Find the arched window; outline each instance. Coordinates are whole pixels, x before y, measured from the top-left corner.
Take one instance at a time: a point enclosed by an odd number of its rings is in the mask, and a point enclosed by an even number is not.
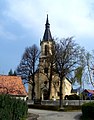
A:
[[[48,51],[48,47],[49,46],[45,45],[45,55],[47,55]]]
[[[48,74],[48,68],[46,66],[44,69],[44,73]]]

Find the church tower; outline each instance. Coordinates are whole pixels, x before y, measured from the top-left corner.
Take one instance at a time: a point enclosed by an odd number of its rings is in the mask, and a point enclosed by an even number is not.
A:
[[[51,31],[50,31],[50,24],[49,25],[48,14],[47,14],[46,24],[45,24],[45,30],[42,41],[40,41],[40,46],[41,46],[40,67],[42,67],[43,66],[44,68],[40,70],[43,70],[42,72],[44,71],[44,73],[48,73],[49,72],[49,68],[48,68],[48,61],[47,60],[48,60],[49,55],[51,55],[52,54],[52,47],[53,47],[54,40],[52,39]],[[44,69],[44,70],[43,69]]]
[[[40,81],[39,79],[40,83],[41,91],[41,95],[42,99],[48,99],[48,93],[49,89],[48,91],[49,86],[50,72],[51,69],[50,68],[51,64],[50,57],[52,55],[52,51],[54,44],[54,39],[53,41],[50,29],[50,26],[48,18],[48,14],[47,13],[47,17],[46,21],[44,34],[42,40],[40,41],[41,53],[39,61],[39,70],[40,76],[39,77]]]
[[[52,37],[50,29],[49,19],[48,18],[48,14],[47,17],[46,21],[44,34],[42,40],[40,41],[41,53],[39,60],[39,66],[38,70],[35,75],[35,98],[38,99],[44,100],[53,99],[59,99],[60,95],[59,97],[59,90],[60,86],[59,81],[59,76],[55,73],[54,72],[55,63],[53,63],[54,61],[54,54],[53,54],[55,50],[54,48],[55,46],[55,42]],[[70,82],[66,79],[65,79],[62,85],[63,87],[63,91],[62,89],[63,96],[68,95],[69,95],[71,90],[71,86]],[[33,87],[29,85],[29,89],[28,96],[30,100],[31,98],[31,93],[32,95],[31,87]],[[50,92],[50,97],[49,94],[49,90]]]

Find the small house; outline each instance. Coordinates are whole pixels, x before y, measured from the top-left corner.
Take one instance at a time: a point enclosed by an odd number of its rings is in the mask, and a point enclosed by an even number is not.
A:
[[[25,87],[23,84],[21,77],[17,76],[12,76],[4,75],[0,75],[0,94],[8,94],[12,96],[13,97],[20,98],[26,100],[27,94]]]
[[[88,100],[94,99],[94,90],[85,89],[82,93],[83,99]]]

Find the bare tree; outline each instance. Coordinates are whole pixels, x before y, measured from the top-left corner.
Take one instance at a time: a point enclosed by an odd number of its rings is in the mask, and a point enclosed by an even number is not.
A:
[[[55,47],[56,51],[55,57],[56,61],[56,73],[58,73],[60,80],[60,107],[62,107],[62,100],[63,96],[62,91],[62,87],[63,81],[65,78],[69,78],[70,79],[74,77],[74,73],[77,68],[81,65],[81,59],[83,59],[82,55],[83,56],[82,50],[83,51],[81,47],[73,41],[73,37],[69,38],[60,40],[59,41],[56,45],[56,49]]]
[[[85,71],[87,76],[85,76],[89,79],[87,80],[90,84],[91,82],[91,84],[94,88],[94,50],[93,53],[86,52],[88,53],[85,54],[86,62],[86,66]]]
[[[24,84],[28,83],[32,85],[32,100],[34,96],[35,82],[35,74],[38,68],[38,61],[40,53],[40,52],[37,46],[35,44],[31,47],[28,47],[26,48],[21,60],[19,66],[17,68],[17,75],[20,75],[22,77]]]

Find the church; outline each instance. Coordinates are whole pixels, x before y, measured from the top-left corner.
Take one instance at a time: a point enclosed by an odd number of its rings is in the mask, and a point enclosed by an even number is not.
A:
[[[53,54],[52,49],[53,51],[55,41],[54,40],[51,34],[49,21],[48,18],[48,14],[47,17],[46,21],[44,34],[42,40],[40,41],[41,53],[39,60],[39,69],[35,76],[35,98],[38,99],[45,100],[52,99],[54,100],[59,99],[60,95],[59,88],[60,90],[60,83],[59,78],[57,74],[54,74],[53,70],[51,68],[52,63],[50,59],[49,60],[49,55],[52,55]],[[72,87],[71,82],[67,79],[65,78],[63,81],[62,88],[63,98],[64,100],[65,95],[71,95],[71,91]],[[32,93],[31,89],[32,87],[29,83],[28,88],[28,99],[31,99]],[[50,95],[48,98],[49,87],[50,85]]]

